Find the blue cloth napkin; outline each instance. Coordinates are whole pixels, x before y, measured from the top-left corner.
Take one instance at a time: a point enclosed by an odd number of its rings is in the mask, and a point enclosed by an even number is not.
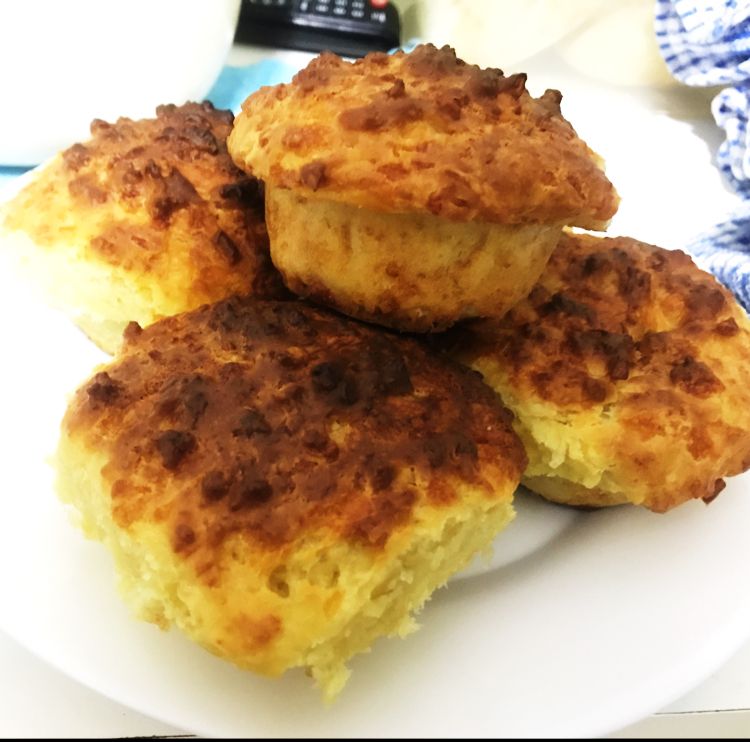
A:
[[[6,183],[10,182],[24,173],[29,168],[5,166],[7,167],[0,166],[0,188]]]
[[[266,59],[254,64],[241,67],[225,66],[221,72],[219,77],[206,97],[218,108],[231,110],[237,113],[242,103],[248,95],[263,86],[274,85],[290,81],[299,68],[276,60]]]
[[[276,60],[266,59],[254,64],[241,67],[225,66],[206,97],[218,108],[230,109],[236,113],[247,96],[254,91],[265,85],[273,85],[283,82],[288,82],[299,68]],[[0,187],[4,182],[9,182],[26,172],[27,168],[0,166]],[[183,101],[172,101],[178,103]]]
[[[687,247],[700,266],[710,271],[735,294],[746,310],[750,311],[750,135],[747,128],[750,115],[750,0],[656,0],[655,30],[661,52],[672,74],[683,83],[694,86],[726,86],[712,102],[712,112],[717,123],[727,135],[717,154],[717,164],[734,189],[745,199],[742,205],[724,221],[700,236]]]

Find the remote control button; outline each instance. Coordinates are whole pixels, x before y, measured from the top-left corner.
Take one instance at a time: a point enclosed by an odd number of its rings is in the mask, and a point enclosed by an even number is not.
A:
[[[370,0],[370,5],[374,8],[382,9],[386,7],[388,4],[389,0]]]
[[[330,5],[326,2],[320,1],[316,3],[314,9],[315,13],[322,14],[328,14],[330,10]]]
[[[298,11],[302,13],[306,13],[310,11],[311,0],[301,0],[299,3]]]
[[[386,15],[385,11],[380,10],[376,11],[372,11],[370,14],[370,20],[373,22],[377,22],[383,24],[386,22]]]
[[[363,9],[359,8],[356,9],[352,9],[350,15],[351,13],[352,18],[357,19],[363,19],[365,14]]]

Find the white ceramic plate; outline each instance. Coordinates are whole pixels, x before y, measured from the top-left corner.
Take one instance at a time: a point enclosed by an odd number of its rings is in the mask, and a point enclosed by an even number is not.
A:
[[[211,656],[181,637],[132,620],[117,594],[110,558],[101,545],[83,540],[55,498],[47,456],[53,450],[67,395],[104,357],[79,332],[5,272],[0,277],[0,315],[2,322],[0,445],[4,491],[0,523],[0,628],[63,672],[119,702],[178,727],[205,735],[358,737],[363,736],[597,736],[626,725],[668,704],[714,671],[750,636],[750,587],[745,574],[750,558],[750,477],[737,477],[710,507],[694,502],[662,517],[628,507],[583,514],[520,496],[518,520],[499,539],[493,564],[476,566],[434,597],[421,616],[423,629],[406,640],[380,640],[371,654],[353,660],[353,677],[336,705],[325,709],[301,671],[274,682],[242,672]],[[716,219],[731,202],[710,163],[710,149],[718,140],[705,119],[676,119],[658,110],[659,97],[639,91],[606,91],[592,100],[588,86],[569,82],[566,112],[593,146],[608,155],[609,171],[625,200],[614,229],[673,246]]]

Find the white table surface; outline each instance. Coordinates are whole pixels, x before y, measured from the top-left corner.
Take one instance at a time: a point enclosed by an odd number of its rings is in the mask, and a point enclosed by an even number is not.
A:
[[[185,736],[187,732],[142,715],[102,696],[70,679],[34,656],[0,631],[0,738],[57,737],[126,737]],[[618,737],[750,737],[750,642],[727,665],[686,696],[654,715],[614,735]],[[247,49],[234,49],[230,61],[237,64],[250,62],[257,58],[257,54]],[[716,147],[720,137],[709,132],[703,137],[710,147]],[[302,57],[291,57],[295,62]]]

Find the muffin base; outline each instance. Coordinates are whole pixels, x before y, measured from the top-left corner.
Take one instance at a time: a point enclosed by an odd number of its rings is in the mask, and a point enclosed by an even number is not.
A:
[[[292,191],[266,185],[266,217],[271,245],[271,259],[291,291],[355,317],[404,331],[431,332],[443,330],[460,320],[475,317],[500,317],[528,294],[541,274],[561,234],[562,225],[505,225],[471,222],[454,222],[430,215],[384,213],[326,200],[308,199]]]

